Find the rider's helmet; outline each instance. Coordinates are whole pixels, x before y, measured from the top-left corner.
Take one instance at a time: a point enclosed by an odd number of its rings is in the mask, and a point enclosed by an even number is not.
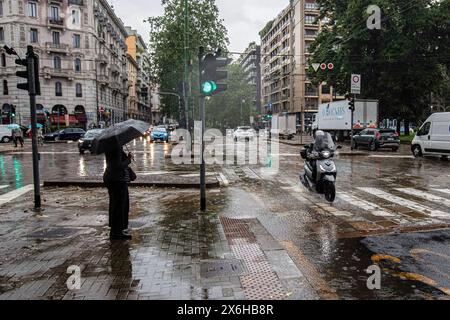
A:
[[[319,130],[315,132],[314,136],[315,140],[316,138],[321,136],[325,136],[325,132],[321,130]]]

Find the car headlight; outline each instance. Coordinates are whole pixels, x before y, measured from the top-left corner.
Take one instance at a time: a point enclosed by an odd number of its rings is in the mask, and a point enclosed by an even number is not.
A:
[[[83,142],[84,141],[80,139],[79,141],[78,139],[78,143],[82,144]]]

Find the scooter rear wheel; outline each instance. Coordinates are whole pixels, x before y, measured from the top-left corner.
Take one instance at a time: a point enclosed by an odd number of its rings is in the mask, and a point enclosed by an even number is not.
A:
[[[336,195],[336,191],[334,183],[330,182],[326,182],[324,186],[324,190],[325,198],[328,202],[334,202]]]

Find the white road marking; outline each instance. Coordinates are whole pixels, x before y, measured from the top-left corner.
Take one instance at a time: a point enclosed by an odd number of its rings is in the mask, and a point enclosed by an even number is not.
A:
[[[9,187],[9,185],[0,185],[0,190],[4,189]]]
[[[247,177],[251,179],[255,179],[259,180],[260,178],[259,176],[255,174],[255,172],[248,167],[243,167],[242,170]]]
[[[0,195],[0,205],[6,204],[7,203],[31,191],[35,188],[34,187],[33,185],[28,185],[23,187],[12,191],[2,195]]]
[[[367,211],[371,214],[375,216],[386,217],[394,217],[397,215],[392,212],[381,207],[376,204],[370,202],[349,194],[341,192],[338,193],[338,198],[339,198],[350,204],[354,206],[359,207]]]
[[[225,175],[223,173],[219,173],[220,179],[221,177],[222,182],[225,187],[229,185],[229,182]]]
[[[450,194],[450,189],[432,189],[435,191],[442,192],[440,193]]]
[[[423,191],[411,188],[396,188],[395,190],[399,191],[406,194],[418,197],[424,199],[428,201],[436,202],[444,205],[450,207],[450,200],[447,199],[442,197],[431,194],[428,193]]]
[[[414,159],[414,156],[398,155],[370,155],[369,158],[391,158],[408,159]]]
[[[439,210],[435,210],[412,201],[404,199],[400,197],[395,196],[380,190],[376,188],[364,187],[360,187],[359,190],[366,192],[373,195],[377,197],[388,201],[424,214],[433,217],[437,217],[441,218],[450,219],[450,214]]]

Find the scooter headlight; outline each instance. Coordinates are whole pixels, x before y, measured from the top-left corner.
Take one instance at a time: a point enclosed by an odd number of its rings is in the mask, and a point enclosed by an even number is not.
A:
[[[331,152],[329,151],[322,151],[321,154],[322,157],[326,159],[330,158],[331,154]]]

